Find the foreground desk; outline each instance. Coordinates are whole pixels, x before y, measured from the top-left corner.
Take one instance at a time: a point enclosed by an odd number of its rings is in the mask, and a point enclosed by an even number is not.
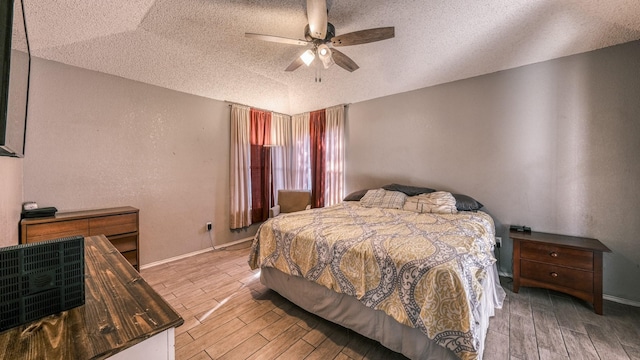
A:
[[[115,359],[174,359],[174,328],[183,324],[183,319],[146,282],[139,274],[104,236],[85,237],[85,304],[79,307],[40,319],[31,323],[19,326],[0,333],[0,359],[103,359],[111,356]]]

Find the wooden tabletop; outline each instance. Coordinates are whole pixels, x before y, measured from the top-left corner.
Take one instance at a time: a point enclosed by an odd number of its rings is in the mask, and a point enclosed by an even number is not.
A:
[[[610,252],[612,251],[597,239],[581,237],[563,235],[538,232],[521,232],[510,230],[510,237],[515,239],[524,240],[529,240],[553,244],[561,245],[578,249],[585,249],[602,252]]]
[[[103,359],[145,340],[167,329],[181,325],[184,321],[177,312],[156,293],[104,236],[85,237],[85,304],[76,308],[7,330],[0,333],[0,359]]]

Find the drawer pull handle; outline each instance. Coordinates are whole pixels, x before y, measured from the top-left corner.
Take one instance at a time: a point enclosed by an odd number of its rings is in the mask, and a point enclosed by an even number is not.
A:
[[[558,277],[558,273],[555,272],[551,272],[550,275],[552,277]]]
[[[552,257],[558,257],[558,253],[556,252],[551,252],[549,255]]]

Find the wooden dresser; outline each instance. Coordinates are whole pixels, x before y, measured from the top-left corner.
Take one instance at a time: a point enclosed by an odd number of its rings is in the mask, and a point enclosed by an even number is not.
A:
[[[139,210],[132,207],[117,207],[111,208],[69,212],[59,212],[53,217],[21,220],[20,231],[20,242],[23,244],[77,235],[87,236],[104,235],[137,271],[139,268]]]
[[[611,251],[597,239],[577,237],[535,232],[528,233],[511,231],[510,236],[513,240],[513,290],[516,294],[521,286],[530,286],[551,289],[569,294],[593,304],[595,313],[602,315],[602,253]]]
[[[103,359],[110,357],[115,360],[127,359],[141,359],[168,360],[175,359],[175,328],[184,322],[180,315],[141,277],[104,236],[85,237],[85,301],[84,305],[0,332],[0,359],[72,359],[76,360]]]

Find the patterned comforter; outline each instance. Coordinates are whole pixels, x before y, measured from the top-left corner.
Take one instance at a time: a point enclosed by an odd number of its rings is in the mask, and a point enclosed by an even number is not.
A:
[[[421,214],[402,210],[361,207],[358,202],[344,202],[331,207],[281,215],[264,223],[256,234],[249,261],[251,268],[273,267],[287,274],[303,277],[338,292],[354,296],[367,307],[383,311],[402,324],[419,329],[440,345],[450,349],[462,359],[476,359],[479,345],[479,302],[483,294],[480,282],[486,274],[484,269],[496,262],[492,250],[495,237],[494,222],[485,212],[460,212],[456,214]]]

